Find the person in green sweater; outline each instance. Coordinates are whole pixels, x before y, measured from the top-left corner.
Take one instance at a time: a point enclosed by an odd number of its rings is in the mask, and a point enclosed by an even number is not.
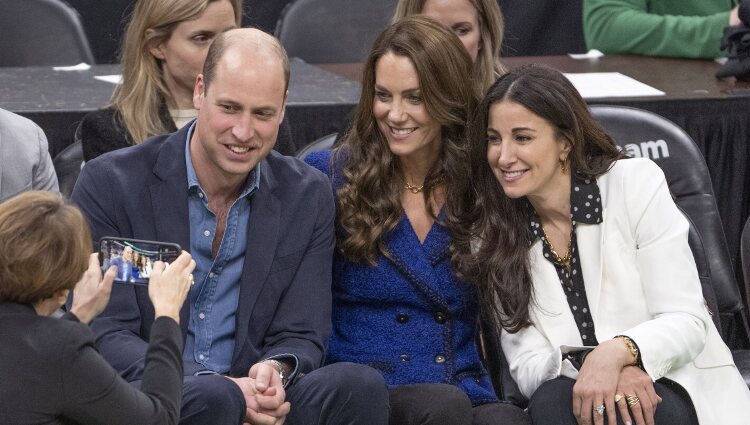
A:
[[[589,49],[598,49],[605,53],[628,53],[655,56],[698,58],[712,58],[723,56],[720,46],[723,31],[726,26],[739,24],[737,4],[739,0],[584,0],[583,14],[585,39]]]

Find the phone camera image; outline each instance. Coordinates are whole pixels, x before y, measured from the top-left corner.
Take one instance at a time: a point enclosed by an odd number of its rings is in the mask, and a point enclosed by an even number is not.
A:
[[[147,285],[154,263],[158,261],[171,262],[179,255],[180,249],[178,245],[130,239],[104,237],[100,242],[100,262],[103,273],[112,266],[117,267],[115,282],[139,285]]]

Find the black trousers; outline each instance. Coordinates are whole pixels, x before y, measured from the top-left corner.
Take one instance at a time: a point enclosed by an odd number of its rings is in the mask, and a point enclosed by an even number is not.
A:
[[[523,410],[513,405],[498,403],[491,403],[474,407],[466,394],[456,386],[444,384],[414,384],[389,388],[390,410],[390,425],[531,425],[530,418]]]
[[[286,392],[287,400],[291,405],[291,410],[284,425],[386,425],[388,421],[388,391],[383,378],[379,372],[367,366],[350,363],[336,363],[316,370],[297,380]],[[241,425],[245,415],[245,404],[243,395],[236,384],[223,376],[213,375],[185,377],[183,388],[183,399],[181,412],[180,425]]]
[[[559,377],[546,382],[539,387],[532,396],[528,409],[534,425],[577,425],[572,409],[572,393],[575,380],[567,377]],[[654,383],[655,392],[663,399],[656,409],[654,421],[656,425],[698,425],[696,413],[688,394],[679,384],[666,378],[662,378]],[[617,425],[623,425],[618,409],[617,416]],[[605,423],[607,422],[605,414]]]

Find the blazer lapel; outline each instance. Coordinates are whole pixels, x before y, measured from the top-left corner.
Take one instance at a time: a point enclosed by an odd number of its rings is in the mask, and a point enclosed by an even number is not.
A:
[[[576,231],[579,258],[585,286],[587,299],[594,323],[597,323],[599,302],[601,292],[602,278],[602,231],[601,231],[604,222],[600,224],[577,224]]]
[[[264,159],[261,163],[261,172],[260,185],[256,193],[251,196],[250,221],[248,228],[248,239],[240,285],[240,293],[236,318],[236,328],[235,345],[232,363],[237,361],[247,336],[252,311],[271,268],[279,239],[280,213],[280,201],[276,194],[277,182],[268,163]]]
[[[559,278],[553,264],[543,257],[542,240],[538,238],[530,248],[530,262],[534,278],[534,288],[533,299],[534,305],[531,310],[532,320],[538,328],[541,328],[553,347],[565,345],[583,345],[580,334],[574,320]]]
[[[187,177],[185,158],[185,143],[189,126],[185,126],[181,131],[175,133],[165,140],[158,154],[153,170],[157,178],[149,188],[157,241],[178,243],[185,251],[190,249]],[[189,321],[189,303],[185,303],[180,312],[181,326],[183,333],[183,338],[186,334]]]
[[[419,292],[435,307],[446,308],[448,303],[439,287],[440,280],[433,272],[433,263],[440,259],[441,252],[435,244],[445,238],[436,234],[446,230],[435,224],[422,245],[414,232],[406,215],[404,214],[394,230],[384,237],[385,243],[391,255],[390,260],[414,287]]]

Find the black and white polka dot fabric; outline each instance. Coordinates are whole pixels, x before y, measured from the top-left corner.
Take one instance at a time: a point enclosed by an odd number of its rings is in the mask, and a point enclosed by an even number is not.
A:
[[[575,231],[578,224],[596,225],[602,223],[602,211],[600,191],[594,179],[573,179],[571,187],[571,214],[572,224],[571,247],[572,254],[570,271],[556,261],[549,244],[545,237],[538,215],[529,202],[527,205],[530,211],[530,217],[531,243],[540,237],[543,243],[543,256],[554,265],[582,339],[584,345],[595,346],[599,344],[596,338],[593,320],[590,311],[581,270]]]

